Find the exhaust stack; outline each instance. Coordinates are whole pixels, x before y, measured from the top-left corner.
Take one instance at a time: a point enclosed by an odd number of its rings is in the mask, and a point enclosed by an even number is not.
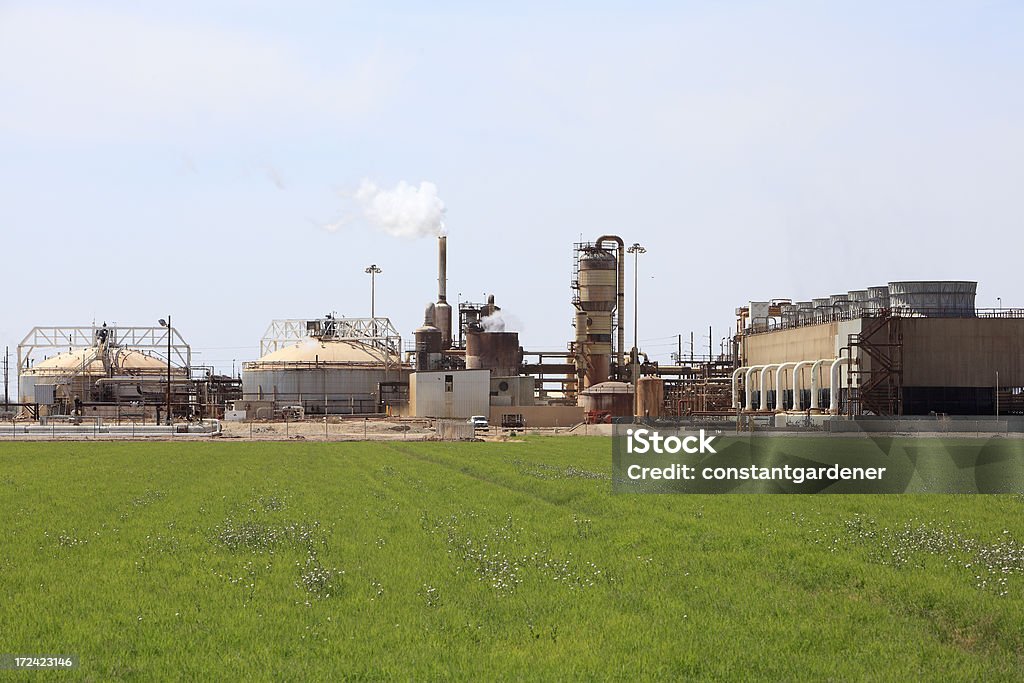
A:
[[[439,235],[438,240],[438,300],[435,306],[435,325],[441,331],[442,341],[442,346],[444,350],[450,349],[452,344],[452,310],[446,299],[447,263],[447,240],[446,235]]]

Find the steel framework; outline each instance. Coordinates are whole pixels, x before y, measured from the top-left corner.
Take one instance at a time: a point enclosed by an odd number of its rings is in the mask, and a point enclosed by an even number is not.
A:
[[[402,338],[389,319],[385,317],[362,318],[327,317],[316,319],[281,319],[271,321],[260,342],[261,357],[285,347],[310,338],[331,341],[354,341],[366,345],[384,365],[400,364],[402,348]]]
[[[30,368],[36,351],[44,349],[56,349],[71,350],[75,348],[91,348],[97,345],[97,334],[105,328],[108,334],[106,343],[111,348],[124,347],[148,351],[167,361],[168,334],[170,334],[171,363],[183,368],[191,367],[191,348],[177,330],[158,326],[151,327],[131,326],[93,326],[46,326],[34,327],[24,338],[18,346],[18,365],[19,373]]]

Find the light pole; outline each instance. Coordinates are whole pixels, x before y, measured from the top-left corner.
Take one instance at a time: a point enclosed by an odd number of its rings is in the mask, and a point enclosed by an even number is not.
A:
[[[169,313],[165,322],[164,318],[159,320],[159,324],[167,329],[167,374],[166,397],[166,420],[168,425],[172,425],[171,410],[171,341],[172,331],[170,314]]]
[[[371,318],[375,318],[375,275],[383,272],[376,264],[372,264],[364,270],[366,273],[371,275]]]
[[[998,307],[1000,311],[1002,308],[1001,301],[1001,297],[997,297]]]
[[[638,243],[634,243],[627,250],[628,253],[634,254],[634,352],[638,352],[638,337],[637,332],[638,310],[638,259],[639,255],[646,252],[646,249]]]

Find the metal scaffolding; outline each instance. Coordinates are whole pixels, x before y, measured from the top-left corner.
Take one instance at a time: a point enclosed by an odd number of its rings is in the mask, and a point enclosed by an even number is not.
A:
[[[308,339],[315,339],[321,341],[348,341],[361,343],[386,366],[399,365],[401,360],[402,344],[401,336],[387,317],[361,318],[351,318],[327,316],[319,319],[281,319],[271,321],[260,342],[261,357],[280,349],[294,345]]]
[[[124,347],[145,351],[167,362],[168,337],[170,333],[170,362],[181,368],[189,368],[191,364],[191,349],[177,330],[158,326],[90,326],[46,326],[34,327],[24,338],[17,348],[19,373],[29,369],[36,360],[35,352],[46,349],[57,349],[64,352],[97,346],[98,335],[105,330],[107,335],[105,342],[111,348]]]

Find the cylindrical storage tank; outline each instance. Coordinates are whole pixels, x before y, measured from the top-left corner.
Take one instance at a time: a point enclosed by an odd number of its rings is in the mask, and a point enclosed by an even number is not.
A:
[[[414,330],[415,346],[416,370],[422,372],[436,370],[440,364],[443,342],[441,330],[433,326],[423,326]]]
[[[636,415],[644,417],[661,417],[664,399],[664,382],[660,377],[652,376],[643,376],[638,379],[635,390],[636,394]]]
[[[499,377],[519,376],[522,363],[522,350],[519,344],[518,332],[476,332],[470,331],[467,336],[466,345],[466,369],[470,370],[481,369],[491,370],[491,375]]]
[[[788,303],[780,304],[780,315],[783,325],[787,327],[795,325],[797,321],[798,306],[796,304]]]
[[[588,312],[603,311],[612,311],[616,304],[616,259],[613,253],[606,250],[597,248],[584,251],[579,260],[579,284],[580,308]]]
[[[435,325],[439,331],[441,336],[441,345],[442,350],[451,348],[452,342],[452,307],[445,301],[438,301],[435,305]]]
[[[848,313],[848,294],[834,294],[829,297],[828,311],[831,318],[840,318],[846,316]]]
[[[585,336],[581,350],[584,360],[584,387],[590,387],[606,381],[610,374],[610,358],[612,350],[612,312],[616,305],[617,259],[612,252],[599,248],[591,248],[582,252],[579,261],[579,307],[585,314]]]
[[[883,309],[889,308],[889,293],[888,286],[877,286],[868,288],[868,299],[865,308],[865,313],[869,315],[876,315]]]
[[[632,416],[634,408],[634,385],[623,382],[609,381],[594,385],[580,392],[579,405],[586,411],[607,411],[613,416]]]
[[[941,317],[972,317],[976,315],[975,302],[977,283],[972,281],[901,281],[888,284],[890,305],[895,313],[902,316]]]
[[[821,322],[828,319],[830,313],[829,302],[829,297],[824,297],[822,298],[814,298],[812,301],[813,309],[816,322]]]
[[[813,321],[813,303],[810,301],[803,301],[796,304],[798,310],[797,313],[797,321],[802,324],[805,324]]]
[[[378,385],[383,382],[408,382],[409,368],[401,366],[399,356],[389,354],[380,348],[352,340],[309,340],[268,353],[258,360],[243,364],[242,382],[244,398],[252,399],[275,400],[278,406],[301,405],[307,414],[334,414],[373,413],[378,411],[381,398]],[[430,328],[424,331],[430,336],[424,342],[430,350],[440,343],[438,329]]]
[[[848,292],[849,312],[852,317],[859,317],[867,306],[869,299],[869,295],[868,290],[852,290]]]

